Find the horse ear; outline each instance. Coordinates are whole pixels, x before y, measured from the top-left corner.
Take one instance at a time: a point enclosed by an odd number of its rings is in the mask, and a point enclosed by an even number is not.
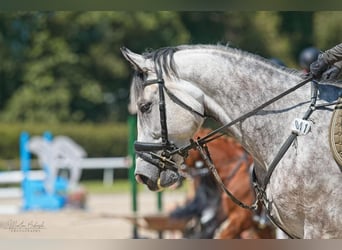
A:
[[[135,53],[124,47],[122,47],[121,49],[120,47],[121,52],[127,61],[132,65],[134,69],[141,72],[145,72],[150,69],[151,65],[149,60],[145,58],[141,55]]]

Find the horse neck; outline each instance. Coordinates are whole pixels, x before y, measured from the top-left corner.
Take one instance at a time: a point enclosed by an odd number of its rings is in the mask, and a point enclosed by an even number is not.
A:
[[[266,63],[259,59],[241,54],[233,54],[225,55],[224,52],[214,54],[204,50],[202,54],[200,50],[192,53],[185,53],[179,56],[176,62],[180,69],[184,69],[180,72],[180,77],[196,85],[206,94],[206,112],[214,117],[223,124],[227,123],[250,111],[264,103],[270,99],[293,86],[301,80],[299,76],[295,75]],[[261,164],[266,167],[274,157],[282,143],[291,132],[289,125],[296,115],[303,115],[308,105],[295,106],[299,103],[308,101],[308,95],[309,91],[306,87],[294,92],[266,108],[263,110],[273,110],[269,114],[257,115],[247,119],[242,123],[232,127],[230,131],[234,136],[252,155]],[[288,108],[291,109],[287,112],[283,111]]]

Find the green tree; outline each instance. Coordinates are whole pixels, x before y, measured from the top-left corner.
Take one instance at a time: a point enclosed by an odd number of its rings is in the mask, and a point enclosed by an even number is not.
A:
[[[337,44],[342,42],[342,11],[322,11],[315,14],[314,23],[314,31],[315,43],[317,47],[323,51],[332,47]]]
[[[24,60],[24,54],[29,37],[28,31],[31,26],[31,22],[27,19],[25,15],[20,15],[23,17],[19,19],[17,14],[6,13],[8,14],[0,14],[0,84],[0,110],[4,108],[6,102],[19,87],[22,83],[21,75],[23,70]]]
[[[279,14],[281,18],[280,32],[288,38],[291,43],[290,51],[291,55],[297,59],[301,51],[305,48],[314,45],[313,20],[314,12],[301,12],[292,11],[288,12],[280,12]]]
[[[9,17],[4,13],[0,14],[6,18],[17,20],[20,28],[28,33],[28,40],[23,44],[24,48],[21,54],[22,71],[19,76],[15,95],[7,102],[2,102],[5,107],[1,117],[5,121],[63,122],[70,121],[92,121],[125,120],[127,112],[128,88],[130,71],[119,50],[120,46],[126,46],[140,53],[147,48],[155,48],[183,43],[188,40],[188,33],[179,20],[178,14],[171,12],[92,12],[44,12],[22,13]],[[10,84],[11,79],[4,79],[6,85]],[[29,20],[29,27],[24,23]],[[7,27],[8,31],[12,27]]]
[[[125,46],[138,53],[167,46],[173,46],[186,43],[195,44],[201,43],[226,44],[269,58],[276,57],[282,60],[290,67],[298,67],[297,60],[299,52],[305,47],[313,45],[324,50],[342,41],[341,27],[342,15],[338,12],[278,12],[274,11],[240,12],[173,12],[167,11],[151,12],[137,11],[133,12],[111,11],[69,12],[0,12],[0,120],[12,122],[16,121],[53,122],[89,122],[126,121],[131,70],[121,54],[119,48]]]
[[[229,46],[255,53],[267,58],[276,57],[284,61],[291,66],[295,65],[295,58],[291,52],[291,43],[287,35],[281,33],[282,21],[281,15],[277,12],[273,11],[244,12],[185,12],[181,13],[181,17],[191,36],[189,40],[193,43],[214,43],[229,44]]]

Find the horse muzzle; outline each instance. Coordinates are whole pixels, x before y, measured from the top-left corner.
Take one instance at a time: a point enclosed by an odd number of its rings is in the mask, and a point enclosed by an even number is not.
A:
[[[139,183],[144,184],[152,191],[159,191],[172,185],[178,181],[180,177],[178,173],[176,168],[169,169],[160,167],[161,162],[157,159],[155,159],[147,153],[137,153],[138,157],[136,166],[135,175],[136,181]]]

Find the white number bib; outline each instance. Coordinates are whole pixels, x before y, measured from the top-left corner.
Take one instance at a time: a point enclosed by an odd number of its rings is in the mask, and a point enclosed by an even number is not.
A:
[[[292,123],[292,132],[296,133],[298,135],[305,135],[309,133],[311,131],[312,121],[305,120],[298,118],[296,118]]]

